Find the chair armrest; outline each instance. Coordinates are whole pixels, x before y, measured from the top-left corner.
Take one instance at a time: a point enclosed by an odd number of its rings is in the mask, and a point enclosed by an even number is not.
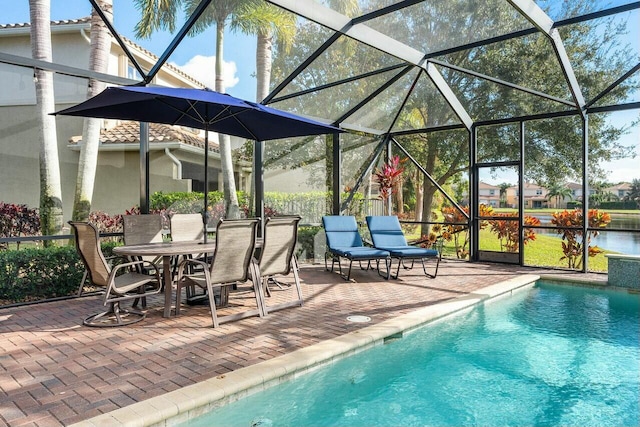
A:
[[[130,261],[120,264],[115,265],[112,270],[112,274],[116,274],[120,270],[127,268],[138,266],[144,268],[148,268],[154,270],[155,274],[159,274],[158,267],[151,262],[142,260],[136,261]]]

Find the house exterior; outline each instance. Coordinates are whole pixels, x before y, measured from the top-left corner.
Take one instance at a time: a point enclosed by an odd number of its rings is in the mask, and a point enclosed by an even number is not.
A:
[[[35,116],[36,100],[32,69],[0,63],[0,77],[3,82],[3,91],[0,95],[0,166],[6,179],[0,180],[0,201],[27,205],[32,208],[39,206],[39,126]],[[137,123],[103,119],[92,208],[112,214],[116,214],[139,204],[140,187],[139,146],[139,127]],[[204,132],[162,125],[150,125],[150,192],[197,191],[203,189]],[[65,220],[70,219],[74,197],[83,123],[84,118],[59,116],[56,120],[63,201]],[[52,21],[51,26],[53,62],[88,70],[90,47],[90,17],[72,20]],[[86,100],[87,79],[56,74],[54,78],[55,110],[60,110]],[[0,52],[30,58],[30,24],[0,24]],[[195,88],[205,88],[203,84],[174,66],[166,64],[158,74],[152,83],[165,86]],[[134,79],[139,78],[135,69],[118,43],[112,38],[107,74]],[[210,134],[210,190],[222,189],[216,134]],[[144,69],[150,69],[157,60],[156,56],[130,40],[123,38],[129,50]],[[235,167],[237,186],[240,191],[249,188],[250,165],[237,163]],[[232,138],[232,144],[242,144],[245,140]]]
[[[623,199],[627,196],[631,194],[631,185],[632,184],[624,182],[607,188],[606,187],[605,191],[612,194],[618,198]]]
[[[500,207],[500,187],[489,184],[480,181],[479,186],[479,190],[478,194],[479,198],[479,204],[482,204],[494,207]]]

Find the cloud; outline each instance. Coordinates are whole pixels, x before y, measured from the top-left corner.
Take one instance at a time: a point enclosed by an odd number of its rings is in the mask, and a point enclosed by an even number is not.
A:
[[[189,60],[186,64],[182,65],[174,64],[196,79],[202,82],[211,89],[215,89],[215,56],[210,56],[196,55]],[[225,88],[229,88],[233,87],[239,82],[239,78],[236,76],[237,70],[236,63],[232,61],[228,62],[224,61],[223,74]]]

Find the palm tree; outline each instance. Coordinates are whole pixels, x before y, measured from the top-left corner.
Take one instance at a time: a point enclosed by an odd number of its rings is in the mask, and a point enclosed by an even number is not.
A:
[[[551,199],[555,199],[555,208],[558,208],[561,200],[567,199],[572,200],[573,196],[572,190],[566,186],[558,183],[553,183],[547,187],[547,191],[546,198],[549,202]]]
[[[500,191],[500,207],[506,207],[507,203],[507,189],[511,187],[512,185],[508,183],[504,182],[500,184],[499,183]]]
[[[101,119],[93,118],[85,118],[84,122],[82,142],[80,152],[72,219],[76,221],[86,221],[90,214],[97,164]],[[96,11],[92,9],[91,20],[91,45],[89,67],[91,71],[106,73],[108,64],[111,41],[109,30]],[[104,89],[105,83],[91,78],[88,83],[87,98],[93,97]],[[113,5],[112,0],[99,0],[98,5],[111,22],[113,18]]]
[[[40,125],[40,217],[41,231],[43,235],[50,235],[61,234],[63,223],[62,194],[55,117],[48,115],[55,110],[55,102],[53,82],[53,74],[49,71],[34,69],[34,79],[35,79],[37,118]],[[51,62],[52,58],[50,23],[50,0],[29,0],[31,45],[33,59]]]
[[[150,37],[153,31],[162,28],[173,32],[175,28],[175,22],[178,8],[182,6],[185,13],[189,15],[196,9],[200,2],[199,0],[136,0],[136,6],[142,13],[141,21],[135,27],[137,37]],[[197,34],[214,23],[216,27],[216,45],[215,90],[224,94],[225,90],[223,76],[223,49],[224,33],[227,21],[231,16],[246,0],[218,0],[210,4],[193,27],[192,32]],[[227,218],[239,218],[240,212],[234,179],[230,137],[221,133],[219,140],[223,186]]]
[[[272,61],[272,46],[275,38],[281,48],[288,52],[295,37],[296,25],[296,16],[293,14],[262,0],[252,0],[242,4],[236,12],[235,17],[231,24],[232,30],[240,30],[243,34],[255,35],[257,39],[256,54],[256,77],[257,81],[256,102],[261,102],[269,94],[270,88]]]

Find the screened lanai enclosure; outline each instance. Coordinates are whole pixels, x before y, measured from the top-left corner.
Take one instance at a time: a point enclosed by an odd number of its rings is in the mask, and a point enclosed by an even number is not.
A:
[[[57,216],[67,221],[78,212],[79,177],[91,136],[81,118],[55,117],[56,156],[43,156],[41,131],[49,121],[36,113],[41,105],[49,113],[84,101],[90,89],[106,85],[161,85],[225,90],[226,73],[218,67],[241,64],[238,51],[255,58],[255,69],[244,70],[255,101],[342,128],[346,133],[265,141],[247,141],[219,135],[208,149],[210,158],[209,186],[228,196],[209,209],[224,217],[225,204],[237,203],[246,216],[301,214],[300,248],[302,258],[322,260],[324,239],[320,225],[322,215],[354,215],[361,223],[366,215],[398,215],[410,240],[426,247],[442,239],[446,258],[593,271],[607,271],[606,253],[639,254],[640,246],[640,1],[438,0],[273,0],[129,2],[91,0],[50,19],[52,57],[33,57],[29,39],[36,21],[0,22],[0,98],[1,202],[42,209],[42,172],[59,164]],[[143,212],[161,208],[172,212],[199,211],[197,197],[186,196],[202,189],[203,136],[195,130],[107,121],[97,123],[91,211],[110,218],[136,206]],[[196,68],[179,65],[192,38],[209,36],[191,56],[217,58]],[[100,28],[106,36],[103,68],[96,67],[92,57]],[[45,76],[53,75],[54,99],[44,106],[40,93]],[[20,236],[3,234],[4,244],[14,244]],[[214,63],[218,79],[205,80],[203,69],[214,75]],[[228,193],[238,191],[238,202],[230,201]]]

